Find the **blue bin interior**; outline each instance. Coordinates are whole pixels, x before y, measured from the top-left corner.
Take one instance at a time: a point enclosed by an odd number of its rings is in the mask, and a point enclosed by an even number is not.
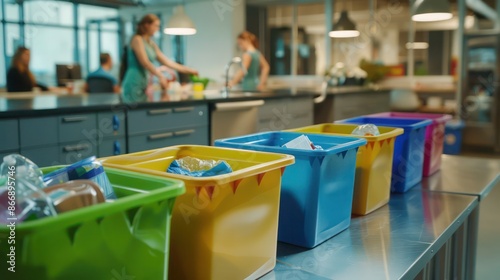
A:
[[[370,123],[379,126],[397,127],[405,129],[417,129],[431,124],[433,120],[425,119],[420,119],[398,118],[393,117],[389,118],[375,117],[364,116],[362,117],[357,117],[339,121],[337,122],[342,123],[365,124]]]
[[[260,148],[262,150],[280,153],[289,153],[294,152],[291,154],[323,155],[337,153],[350,149],[365,145],[367,142],[366,140],[352,137],[336,136],[313,134],[289,132],[268,132],[264,133],[255,134],[232,138],[216,140],[216,144],[223,145],[226,143],[231,145],[231,147],[238,146],[242,147],[249,145]],[[302,135],[306,135],[313,144],[321,146],[323,150],[310,150],[294,149],[283,147],[281,146]]]

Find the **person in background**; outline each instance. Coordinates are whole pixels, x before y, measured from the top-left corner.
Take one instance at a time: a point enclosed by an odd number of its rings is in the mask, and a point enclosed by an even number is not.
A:
[[[160,20],[155,14],[148,14],[142,18],[138,24],[136,33],[131,40],[127,53],[126,60],[127,65],[122,84],[123,91],[122,96],[124,102],[138,102],[147,100],[147,96],[145,92],[148,86],[148,72],[157,77],[160,85],[165,91],[168,87],[168,81],[152,62],[156,61],[179,72],[197,75],[197,71],[188,67],[179,64],[167,58],[161,51],[157,45],[153,42],[152,37],[160,29]]]
[[[229,87],[233,87],[242,81],[242,89],[248,91],[264,90],[266,85],[270,67],[263,55],[258,51],[258,42],[256,36],[248,31],[244,31],[239,35],[237,40],[238,46],[243,52],[242,58],[242,62],[247,71],[246,76],[243,71],[238,71],[232,80],[229,84]]]
[[[91,73],[87,76],[87,82],[86,89],[87,93],[89,91],[88,84],[88,80],[91,78],[103,78],[107,79],[112,82],[113,86],[113,92],[116,93],[120,93],[121,89],[118,83],[118,80],[109,72],[111,71],[113,67],[113,63],[112,58],[109,53],[101,53],[100,56],[100,67],[95,71]]]
[[[31,92],[34,87],[39,87],[42,91],[47,91],[49,88],[45,86],[38,83],[29,68],[30,60],[30,49],[23,47],[19,47],[16,51],[12,59],[11,67],[9,69],[7,73],[7,92]]]

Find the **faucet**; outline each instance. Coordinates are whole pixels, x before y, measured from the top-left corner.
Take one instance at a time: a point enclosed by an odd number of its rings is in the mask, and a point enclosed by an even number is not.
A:
[[[226,73],[225,78],[225,85],[223,89],[222,90],[221,89],[222,97],[228,97],[229,95],[229,85],[228,87],[229,79],[229,73],[230,67],[234,64],[239,64],[242,70],[245,75],[247,74],[247,71],[242,62],[242,59],[239,57],[233,57],[230,62],[226,65],[225,70]]]

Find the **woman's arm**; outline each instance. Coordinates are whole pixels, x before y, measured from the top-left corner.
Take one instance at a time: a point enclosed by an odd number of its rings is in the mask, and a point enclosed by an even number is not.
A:
[[[261,53],[260,58],[260,67],[261,71],[260,78],[260,82],[257,89],[262,90],[265,88],[269,74],[270,68],[269,64],[263,55]]]
[[[143,41],[141,37],[137,35],[132,39],[131,43],[131,47],[135,54],[139,63],[145,68],[153,75],[159,77],[157,78],[162,78],[161,74],[156,68],[150,60],[148,59]]]
[[[231,87],[232,87],[238,84],[245,75],[246,74],[242,71],[244,70],[239,70],[235,75],[231,81],[230,81],[228,86]],[[242,61],[243,65],[247,70],[250,66],[251,62],[251,57],[249,54],[245,53],[242,56]]]
[[[185,66],[177,63],[176,62],[169,59],[164,55],[156,44],[154,44],[155,52],[156,50],[157,59],[161,64],[171,68],[179,72],[189,74],[198,75],[198,71],[194,69]]]

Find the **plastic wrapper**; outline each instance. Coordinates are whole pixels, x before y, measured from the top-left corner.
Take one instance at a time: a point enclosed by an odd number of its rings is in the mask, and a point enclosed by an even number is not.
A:
[[[0,166],[0,223],[18,222],[50,216],[56,216],[57,212],[53,206],[53,200],[43,192],[44,184],[42,178],[42,173],[38,166],[28,159],[20,155],[13,154],[4,157],[3,162]]]
[[[233,172],[230,166],[226,161],[204,160],[188,156],[180,159],[174,160],[168,168],[166,172],[170,173],[184,175],[195,177],[204,177],[220,175],[229,173]]]
[[[318,145],[314,145],[307,136],[303,135],[300,136],[282,145],[282,147],[294,149],[311,150],[322,150],[322,147]]]
[[[364,125],[360,125],[354,129],[352,133],[353,135],[362,136],[376,136],[380,135],[380,133],[377,126],[373,124],[362,124]]]
[[[43,177],[45,182],[47,186],[52,186],[57,184],[61,184],[67,182],[71,180],[90,180],[94,182],[100,186],[106,198],[111,200],[116,198],[113,188],[106,175],[103,167],[101,163],[97,161],[95,156],[93,156],[83,160],[61,169],[55,171],[48,174]]]

